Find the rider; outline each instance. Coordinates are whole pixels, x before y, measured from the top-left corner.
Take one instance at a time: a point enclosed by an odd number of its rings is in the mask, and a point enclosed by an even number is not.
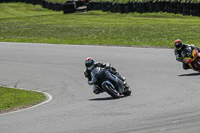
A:
[[[184,49],[188,47],[191,47],[193,49],[191,50],[196,49],[200,52],[199,47],[198,49],[195,45],[191,44],[183,44],[181,40],[180,39],[176,39],[178,40],[175,40],[174,44],[175,46],[175,50],[174,51],[176,58],[176,60],[183,63],[183,69],[188,70],[186,69],[190,69],[190,66],[186,63],[185,63],[183,58],[181,54]]]
[[[108,69],[110,73],[114,74],[115,75],[121,80],[122,80],[122,82],[126,80],[126,78],[122,76],[118,73],[114,67],[111,67],[111,64],[107,63],[95,62],[93,58],[92,57],[88,57],[85,61],[86,70],[85,68],[84,73],[84,74],[87,79],[88,77],[88,84],[91,85],[92,85],[92,81],[91,72],[95,67],[99,67]],[[102,92],[103,91],[99,90],[95,85],[93,88],[93,92],[96,94],[98,94]],[[115,79],[114,80],[114,81],[117,86],[117,89],[118,87],[120,91],[121,89],[121,88]]]

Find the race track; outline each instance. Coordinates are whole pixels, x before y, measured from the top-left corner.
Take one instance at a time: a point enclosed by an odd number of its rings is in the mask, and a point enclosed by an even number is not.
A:
[[[0,86],[20,88],[43,91],[51,95],[53,100],[42,105],[26,110],[5,114],[0,114],[0,133],[200,133],[200,74],[191,70],[186,71],[182,69],[181,63],[176,62],[173,49],[136,48],[132,47],[93,46],[37,44],[7,43],[0,43]],[[96,95],[92,93],[92,86],[89,86],[83,74],[84,68],[84,61],[87,56],[92,56],[96,61],[107,62],[111,63],[121,74],[127,78],[127,82],[131,86],[133,91],[131,96],[118,99],[112,99],[107,93]]]

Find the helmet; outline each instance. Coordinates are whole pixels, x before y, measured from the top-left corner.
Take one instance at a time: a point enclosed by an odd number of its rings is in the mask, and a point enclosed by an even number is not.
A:
[[[178,40],[175,40],[174,44],[177,49],[181,48],[182,44],[182,41],[180,39],[176,39]]]
[[[85,65],[88,70],[92,70],[94,66],[94,62],[95,62],[93,58],[92,57],[88,57],[85,61]]]

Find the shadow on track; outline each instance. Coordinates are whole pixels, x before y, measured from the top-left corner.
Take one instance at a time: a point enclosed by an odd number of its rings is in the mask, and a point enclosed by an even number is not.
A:
[[[121,98],[125,98],[127,96],[121,96],[121,97],[117,99],[110,97],[97,98],[91,99],[87,99],[90,101],[98,101],[111,100],[117,100]]]
[[[114,98],[110,97],[105,97],[103,98],[99,98],[89,99],[89,101],[97,101],[110,100],[116,100]]]
[[[200,76],[200,73],[189,73],[191,74],[187,74],[177,75],[180,76]]]

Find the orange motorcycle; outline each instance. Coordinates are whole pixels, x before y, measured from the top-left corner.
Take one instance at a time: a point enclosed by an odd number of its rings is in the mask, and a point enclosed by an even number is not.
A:
[[[184,62],[187,63],[188,63],[188,64],[193,70],[198,71],[200,72],[200,53],[197,51],[199,50],[193,49],[193,51],[191,47],[189,47],[185,49],[182,51],[182,57],[184,58]]]

